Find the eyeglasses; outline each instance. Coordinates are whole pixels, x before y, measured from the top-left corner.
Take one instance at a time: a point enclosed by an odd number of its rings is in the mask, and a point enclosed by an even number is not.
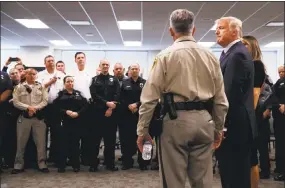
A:
[[[281,73],[285,73],[285,71],[279,71],[279,75]]]

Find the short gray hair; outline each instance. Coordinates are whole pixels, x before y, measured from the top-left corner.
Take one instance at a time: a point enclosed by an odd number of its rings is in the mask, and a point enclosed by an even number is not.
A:
[[[9,71],[9,76],[12,72],[17,71],[19,70],[15,68],[11,68]]]
[[[221,20],[227,20],[229,23],[230,30],[237,30],[239,38],[242,38],[243,35],[242,30],[242,21],[239,19],[235,17],[223,17],[221,18],[215,21],[217,22],[215,22],[216,24]]]
[[[174,32],[181,33],[190,33],[194,26],[194,14],[191,12],[185,9],[178,9],[174,11],[173,11],[170,16],[170,27],[171,27],[176,31]]]

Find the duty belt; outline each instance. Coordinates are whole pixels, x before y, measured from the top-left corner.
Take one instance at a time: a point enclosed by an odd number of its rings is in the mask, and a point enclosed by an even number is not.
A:
[[[174,102],[176,110],[206,110],[207,108],[207,103],[205,102],[176,102],[175,104]]]

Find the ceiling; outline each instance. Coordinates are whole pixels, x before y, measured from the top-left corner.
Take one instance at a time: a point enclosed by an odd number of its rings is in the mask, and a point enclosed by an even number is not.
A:
[[[215,42],[215,31],[210,30],[214,24],[215,20],[223,16],[235,16],[243,21],[243,32],[247,35],[252,35],[256,37],[262,45],[275,41],[284,41],[284,27],[266,27],[265,24],[271,21],[284,21],[284,2],[137,2],[76,2],[57,2],[53,1],[49,2],[24,2],[1,2],[1,44],[21,46],[50,46],[60,49],[103,49],[116,50],[121,49],[149,50],[162,49],[171,44],[172,40],[168,33],[169,23],[169,16],[172,11],[179,8],[185,8],[193,12],[196,16],[196,20],[195,24],[196,28],[195,39],[201,42]],[[15,21],[14,19],[39,19],[49,26],[49,29],[29,29]],[[116,20],[137,20],[142,21],[142,30],[119,30]],[[70,47],[54,47],[48,40],[68,40],[73,45]],[[90,21],[94,25],[84,26],[73,26],[68,24],[67,20],[80,21]],[[123,42],[130,40],[142,41],[142,47],[124,47]],[[106,42],[106,45],[92,45],[88,44],[89,41],[96,42]],[[91,33],[95,36],[86,36],[87,33]]]

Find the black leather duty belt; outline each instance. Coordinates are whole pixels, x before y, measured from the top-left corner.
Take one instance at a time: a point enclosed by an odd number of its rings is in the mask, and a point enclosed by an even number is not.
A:
[[[176,110],[206,110],[206,103],[204,102],[176,102],[175,104],[174,102]]]

